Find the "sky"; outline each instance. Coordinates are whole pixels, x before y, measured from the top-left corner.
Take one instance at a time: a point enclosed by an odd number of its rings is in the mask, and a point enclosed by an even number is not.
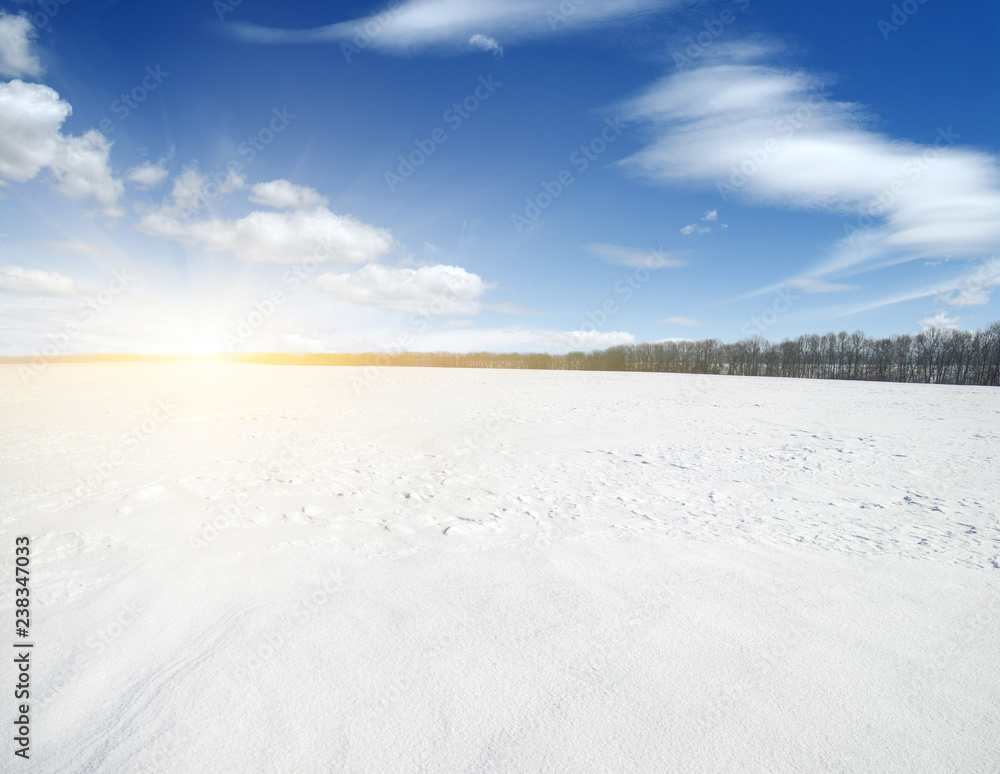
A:
[[[1000,317],[1000,49],[1000,7],[971,0],[816,4],[779,0],[408,0],[342,3],[213,0],[168,4],[105,0],[0,1],[0,356],[115,352],[569,351],[674,339],[781,339],[844,329],[880,337],[938,326],[982,329]]]

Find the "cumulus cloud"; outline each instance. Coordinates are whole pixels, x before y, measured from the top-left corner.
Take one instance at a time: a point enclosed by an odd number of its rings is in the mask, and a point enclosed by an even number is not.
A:
[[[241,261],[256,263],[300,263],[308,260],[359,263],[375,260],[390,250],[393,244],[390,232],[363,223],[350,216],[337,215],[324,208],[286,212],[252,212],[238,221],[215,218],[199,220],[183,218],[175,208],[163,207],[144,214],[137,226],[138,230],[144,233],[201,247],[210,252],[228,252]]]
[[[635,338],[633,334],[617,331],[605,332],[593,330],[589,331],[578,330],[548,334],[541,337],[535,342],[540,346],[550,348],[560,351],[587,351],[606,348],[612,346],[635,343]]]
[[[393,268],[370,264],[350,273],[340,274],[329,273],[317,278],[315,288],[339,300],[390,311],[406,311],[437,316],[446,315],[477,315],[481,308],[479,299],[490,286],[477,275],[456,266],[439,265],[416,268]]]
[[[68,296],[73,294],[73,284],[71,279],[55,272],[26,269],[22,267],[10,265],[0,269],[0,293],[25,296]]]
[[[60,133],[61,125],[72,111],[71,106],[60,98],[57,92],[44,85],[24,83],[18,79],[5,83],[0,83],[0,177],[22,183],[33,178],[44,168],[54,163],[63,145],[63,138]]]
[[[680,233],[684,235],[701,234],[705,234],[711,232],[711,228],[709,227],[701,226],[696,223],[690,224],[680,229]]]
[[[737,198],[788,208],[818,210],[844,214],[861,234],[839,244],[829,260],[808,274],[817,278],[833,273],[855,272],[919,257],[953,255],[979,256],[1000,246],[1000,168],[995,155],[959,147],[960,136],[946,127],[927,144],[896,140],[865,128],[867,117],[858,105],[831,100],[824,79],[809,73],[769,66],[765,47],[744,45],[731,47],[717,46],[700,67],[667,76],[628,103],[623,113],[651,131],[652,139],[639,152],[621,162],[627,170],[658,182],[716,188],[726,199]]]
[[[320,194],[312,188],[294,185],[287,180],[280,179],[274,181],[257,184],[251,190],[250,201],[279,209],[318,207],[324,207],[328,205],[328,199]]]
[[[43,67],[33,47],[33,42],[36,36],[33,26],[27,13],[15,15],[0,9],[0,76],[9,78],[38,77],[43,73]]]
[[[282,212],[254,211],[239,219],[231,220],[215,217],[199,217],[200,213],[213,208],[227,194],[245,187],[245,179],[232,173],[207,175],[190,166],[176,177],[169,197],[162,205],[144,212],[136,227],[140,232],[200,247],[210,252],[229,253],[241,261],[256,263],[297,263],[312,261],[360,264],[376,260],[395,246],[390,232],[361,222],[351,216],[334,214],[325,205],[327,200],[312,189],[293,185],[284,179],[256,185],[251,190],[251,200],[282,208]]]
[[[592,243],[584,246],[586,250],[610,264],[621,265],[637,268],[646,268],[652,270],[685,266],[686,262],[675,257],[670,253],[654,249],[643,250],[604,243]]]
[[[655,12],[674,4],[675,0],[591,0],[579,3],[554,3],[549,0],[405,0],[394,10],[306,30],[279,29],[238,22],[227,23],[226,31],[247,42],[262,43],[300,43],[333,42],[397,53],[431,46],[457,48],[473,46],[483,48],[476,40],[499,47],[497,40],[514,42],[541,38],[593,28]]]
[[[706,211],[705,215],[700,219],[703,221],[717,221],[718,217],[718,213],[717,209],[712,209],[714,210]]]
[[[503,54],[503,48],[495,39],[481,34],[475,34],[469,39],[469,43],[473,48],[487,52],[492,52],[498,58],[502,58]]]
[[[925,329],[930,328],[958,328],[958,318],[950,317],[944,311],[937,314],[923,319],[920,322]]]
[[[129,169],[125,175],[125,179],[145,189],[151,189],[156,187],[166,180],[169,175],[168,170],[161,164],[153,164],[148,161],[143,164]]]
[[[125,190],[122,181],[113,177],[109,161],[111,142],[98,130],[90,130],[80,137],[68,137],[64,139],[55,163],[51,168],[59,191],[70,199],[77,200],[93,198],[103,206],[103,215],[119,217],[125,213],[117,204]]]
[[[687,317],[668,317],[657,321],[664,324],[676,325],[684,327],[697,327],[701,325],[700,321]]]
[[[206,209],[212,202],[218,200],[221,196],[244,187],[246,179],[229,171],[224,175],[211,178],[194,167],[188,167],[179,175],[175,177],[171,195],[174,206],[188,212]]]
[[[123,192],[123,183],[114,177],[109,163],[110,143],[99,131],[91,130],[79,137],[63,136],[60,131],[62,123],[72,111],[71,106],[59,97],[58,93],[45,85],[25,83],[17,79],[0,84],[0,177],[20,183],[32,179],[44,168],[49,169],[55,178],[57,190],[72,199],[94,198],[101,204],[105,215],[118,216],[123,214],[117,203]]]

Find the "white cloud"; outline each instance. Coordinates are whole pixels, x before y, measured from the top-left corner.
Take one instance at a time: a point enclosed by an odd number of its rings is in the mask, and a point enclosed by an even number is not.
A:
[[[714,210],[706,211],[705,215],[700,219],[703,221],[717,221],[718,217],[718,213],[717,209],[712,209]]]
[[[123,192],[122,182],[114,177],[109,164],[110,142],[99,132],[91,130],[78,137],[64,136],[60,133],[61,125],[72,111],[71,107],[50,87],[14,80],[0,84],[0,176],[17,182],[25,182],[33,178],[44,168],[50,169],[56,181],[57,190],[72,199],[94,198],[101,204],[105,215],[118,216],[122,213],[117,203]]]
[[[146,212],[136,228],[144,233],[201,247],[211,252],[228,252],[241,261],[267,263],[300,263],[308,260],[329,261],[341,263],[361,263],[376,260],[391,249],[393,242],[389,231],[365,224],[349,216],[335,214],[324,208],[286,212],[253,212],[236,221],[219,219],[193,220],[184,218],[177,208],[169,206]],[[188,202],[189,189],[185,189],[179,198]]]
[[[497,313],[515,316],[530,316],[538,314],[538,311],[516,302],[498,302],[494,303],[484,304],[484,308]]]
[[[936,296],[938,301],[948,304],[950,299],[961,300],[980,300],[982,291],[993,292],[989,289],[1000,286],[1000,259],[992,258],[980,263],[975,269],[949,279],[940,281],[931,285],[901,292],[852,307],[831,310],[831,317],[842,317],[915,300]],[[956,303],[955,306],[976,305],[967,303]]]
[[[588,351],[596,349],[602,349],[612,346],[635,343],[634,335],[626,332],[613,331],[609,332],[577,330],[544,335],[536,340],[536,344],[559,351]]]
[[[73,284],[71,279],[58,273],[40,270],[32,270],[12,265],[0,268],[0,293],[15,295],[34,296],[68,296],[73,294]]]
[[[249,196],[250,201],[279,209],[283,209],[315,207],[324,207],[328,205],[328,200],[313,189],[308,187],[297,186],[286,180],[281,179],[273,181],[254,185]]]
[[[652,128],[656,137],[640,151],[621,163],[633,172],[663,183],[684,183],[714,188],[725,196],[789,208],[820,210],[845,214],[865,233],[861,250],[856,239],[841,245],[830,261],[809,274],[816,275],[868,269],[888,259],[899,260],[954,254],[980,255],[1000,247],[1000,166],[995,155],[957,147],[958,136],[945,127],[932,145],[898,141],[864,128],[867,118],[857,105],[834,101],[823,93],[824,80],[808,73],[768,66],[757,61],[766,53],[762,48],[717,46],[701,67],[667,76],[627,105],[626,117]]]
[[[27,244],[57,253],[65,253],[78,254],[92,256],[98,256],[110,254],[105,249],[93,244],[81,241],[32,241]]]
[[[32,77],[39,77],[44,70],[38,57],[33,48],[33,42],[36,36],[33,26],[27,13],[14,15],[0,9],[0,76],[9,78]]]
[[[174,183],[171,196],[175,206],[190,211],[195,211],[207,208],[211,203],[223,195],[242,188],[245,183],[245,179],[231,172],[217,179],[210,178],[193,167],[188,167],[181,174],[174,178]]]
[[[496,40],[490,37],[478,33],[469,38],[469,43],[473,48],[487,52],[492,52],[498,58],[502,58],[503,54],[503,48]]]
[[[1000,285],[1000,258],[994,257],[983,262],[973,271],[959,278],[956,282],[956,287],[941,294],[937,299],[941,302],[954,307],[977,306],[985,305],[990,302],[993,289]]]
[[[315,284],[316,289],[328,294],[339,300],[390,311],[404,311],[432,315],[471,315],[479,313],[481,306],[479,299],[490,286],[478,276],[460,267],[441,265],[399,269],[370,264],[350,273],[340,274],[327,273],[318,278]]]
[[[690,224],[680,229],[680,233],[684,235],[699,234],[709,233],[712,229],[709,227],[700,226],[696,223]]]
[[[72,111],[71,105],[60,98],[57,92],[45,85],[24,83],[18,79],[5,83],[0,83],[0,176],[18,182],[24,182],[36,176],[41,169],[54,163],[64,140],[59,131],[63,122]]]
[[[140,187],[145,189],[149,189],[157,187],[169,176],[169,172],[160,164],[153,164],[148,161],[143,164],[132,168],[127,171],[125,178],[130,182],[134,183]]]
[[[124,213],[117,204],[124,191],[124,185],[120,180],[113,177],[109,163],[111,143],[103,134],[96,130],[89,130],[82,137],[66,137],[51,171],[58,182],[57,189],[70,199],[77,200],[93,198],[104,206],[103,215],[119,217]]]
[[[832,283],[813,277],[797,277],[787,281],[782,285],[793,287],[801,290],[807,293],[813,294],[839,292],[855,290],[859,289],[859,286],[846,284]]]
[[[922,319],[920,322],[925,328],[957,328],[958,318],[949,317],[946,312],[940,312],[933,316]]]
[[[429,46],[468,47],[474,37],[510,42],[543,38],[596,27],[654,12],[673,5],[676,0],[589,0],[582,2],[554,3],[550,0],[405,0],[395,10],[306,30],[279,29],[238,22],[227,24],[227,30],[243,41],[261,43],[300,43],[333,42],[396,53]]]
[[[664,324],[676,325],[686,327],[697,327],[701,325],[700,321],[687,317],[668,317],[657,321]]]
[[[636,268],[658,269],[685,266],[686,262],[675,257],[670,253],[655,249],[643,250],[604,243],[593,243],[585,245],[585,249],[608,263]]]

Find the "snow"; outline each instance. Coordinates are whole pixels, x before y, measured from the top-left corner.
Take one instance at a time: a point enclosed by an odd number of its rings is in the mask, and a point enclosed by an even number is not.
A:
[[[12,623],[14,536],[32,536],[32,759],[17,770],[40,772],[955,772],[993,772],[1000,761],[1000,523],[1000,392],[978,388],[625,373],[305,367],[195,362],[51,366],[25,385],[16,366],[0,367],[2,616]],[[16,680],[9,657],[0,668],[3,686]]]

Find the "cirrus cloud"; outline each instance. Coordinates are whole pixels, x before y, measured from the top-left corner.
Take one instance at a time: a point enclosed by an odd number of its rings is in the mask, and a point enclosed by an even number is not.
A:
[[[810,209],[857,217],[864,238],[846,240],[835,246],[831,257],[805,275],[817,280],[826,275],[852,273],[928,256],[980,256],[1000,247],[1000,165],[995,155],[958,146],[959,135],[944,127],[929,144],[894,139],[867,129],[868,116],[858,105],[829,98],[826,80],[810,73],[770,66],[766,59],[775,52],[759,45],[718,46],[697,68],[666,76],[626,105],[627,118],[646,126],[652,137],[639,152],[619,163],[632,172],[660,183],[694,185],[718,190],[723,196],[791,209]],[[693,223],[681,233],[702,233],[705,228]]]
[[[309,29],[281,29],[240,22],[227,23],[226,31],[245,42],[270,44],[331,42],[348,44],[360,40],[375,49],[393,53],[401,53],[430,46],[502,51],[498,40],[514,42],[547,37],[594,28],[659,11],[674,4],[676,0],[590,0],[583,2],[558,4],[549,0],[407,0],[394,9],[383,13]]]

